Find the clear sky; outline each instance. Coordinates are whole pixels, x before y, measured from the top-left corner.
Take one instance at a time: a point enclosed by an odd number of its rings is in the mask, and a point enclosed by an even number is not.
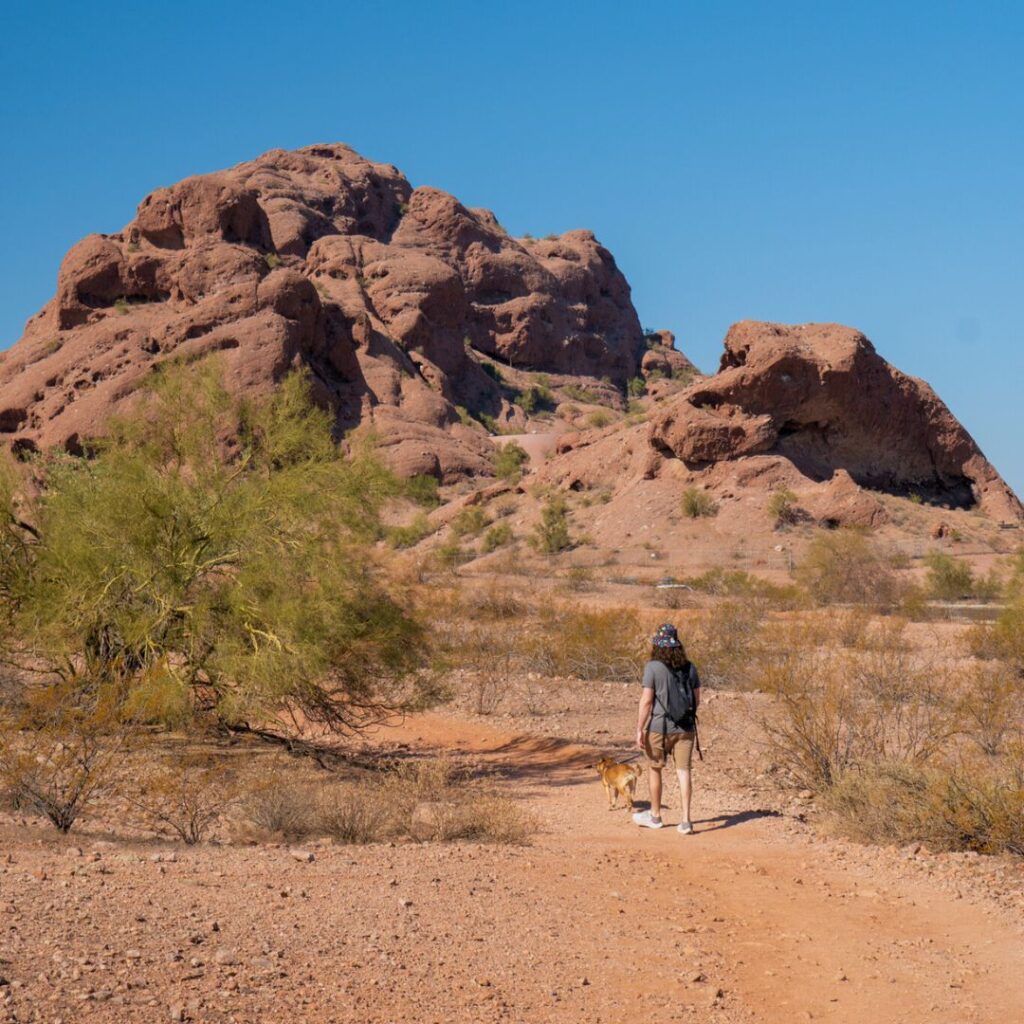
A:
[[[59,260],[70,245],[88,232],[119,230],[148,190],[245,160],[269,148],[342,140],[369,157],[397,164],[413,182],[447,189],[469,205],[488,206],[515,235],[589,227],[617,255],[644,326],[675,330],[679,346],[705,370],[715,368],[724,331],[737,319],[835,320],[864,329],[890,362],[931,382],[1019,493],[1024,493],[1021,392],[1024,381],[1024,199],[1024,5],[1019,2],[764,0],[539,3],[279,2],[90,3],[7,0],[0,14],[0,208],[6,245],[0,278],[0,348],[18,339],[25,320],[52,295]]]

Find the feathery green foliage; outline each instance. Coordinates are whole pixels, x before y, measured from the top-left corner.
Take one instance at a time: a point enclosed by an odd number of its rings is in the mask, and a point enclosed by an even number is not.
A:
[[[189,370],[176,365],[156,375],[138,415],[115,423],[91,460],[63,459],[49,465],[40,497],[20,497],[15,467],[7,466],[0,488],[5,522],[0,545],[0,639],[7,661],[32,669],[43,684],[88,688],[116,686],[127,716],[184,726],[194,722],[282,734],[309,722],[335,729],[357,729],[390,713],[430,701],[433,691],[414,674],[422,631],[384,584],[369,557],[369,544],[381,535],[380,506],[401,488],[370,448],[357,444],[346,458],[332,439],[330,414],[312,404],[307,377],[291,374],[269,399],[237,402],[223,390],[214,366]]]
[[[939,600],[955,600],[972,596],[974,592],[975,584],[973,573],[969,564],[941,551],[932,551],[924,558],[928,568],[926,584],[930,596]]]
[[[895,573],[893,557],[869,538],[864,532],[852,528],[818,533],[809,546],[804,560],[797,568],[797,578],[817,604],[851,603],[873,608],[890,608],[899,601],[900,585]]]
[[[555,554],[572,546],[568,521],[568,506],[561,496],[555,495],[548,499],[542,508],[540,522],[535,526],[532,541],[538,551],[548,554]]]
[[[496,476],[516,484],[521,478],[524,466],[529,460],[529,454],[517,443],[511,440],[499,448],[494,457],[494,468]]]

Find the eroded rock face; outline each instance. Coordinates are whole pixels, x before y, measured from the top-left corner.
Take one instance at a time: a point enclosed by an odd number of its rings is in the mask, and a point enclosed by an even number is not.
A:
[[[853,485],[901,495],[917,494],[927,501],[957,507],[977,507],[996,518],[1021,519],[1022,505],[984,457],[975,442],[926,383],[901,373],[878,355],[869,340],[857,330],[833,324],[784,325],[747,321],[735,325],[727,334],[720,372],[698,382],[670,401],[651,424],[649,439],[655,449],[696,469],[747,456],[773,454],[787,459],[810,481],[832,481],[828,497],[845,511],[838,519],[869,524],[878,518],[872,504],[856,500]]]
[[[644,378],[649,382],[665,379],[688,380],[701,375],[693,363],[681,352],[675,348],[675,335],[669,330],[660,330],[646,335],[645,340],[648,347],[641,360],[641,371]]]
[[[436,188],[413,188],[395,167],[366,160],[344,145],[318,145],[291,152],[276,150],[226,171],[190,178],[144,198],[132,223],[116,235],[91,235],[70,250],[60,267],[56,297],[35,317],[0,366],[0,434],[21,445],[78,447],[81,439],[101,433],[106,418],[126,404],[153,363],[172,357],[200,358],[220,351],[229,386],[238,389],[268,388],[293,366],[309,366],[320,398],[337,409],[339,430],[369,423],[401,472],[431,472],[445,480],[487,472],[493,452],[485,431],[461,424],[457,404],[507,419],[509,403],[467,348],[520,368],[609,378],[620,384],[637,374],[645,346],[626,282],[610,255],[589,232],[577,231],[544,241],[516,240],[486,210],[470,210]]]

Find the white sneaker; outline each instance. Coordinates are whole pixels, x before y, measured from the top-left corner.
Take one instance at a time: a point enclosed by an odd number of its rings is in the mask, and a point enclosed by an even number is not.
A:
[[[677,828],[678,832],[684,835],[690,835],[694,833],[694,829],[692,823],[688,821],[680,822]]]
[[[655,819],[649,810],[635,813],[631,816],[635,824],[641,827],[653,829],[661,829],[664,823],[659,819]]]

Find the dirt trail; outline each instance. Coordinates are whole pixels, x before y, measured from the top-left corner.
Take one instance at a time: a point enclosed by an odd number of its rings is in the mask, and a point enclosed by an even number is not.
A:
[[[958,897],[919,872],[872,868],[869,856],[783,829],[782,818],[739,805],[716,777],[713,761],[698,767],[695,818],[699,834],[684,838],[671,827],[655,832],[634,828],[624,813],[608,813],[595,775],[594,748],[514,734],[445,716],[424,715],[391,732],[414,745],[453,749],[491,763],[523,791],[548,826],[537,842],[537,887],[564,887],[566,895],[608,908],[602,935],[578,933],[571,940],[582,956],[593,943],[615,950],[615,959],[633,968],[617,981],[641,1001],[675,991],[687,1009],[762,1022],[811,1020],[887,1024],[1006,1024],[1024,1020],[1024,941],[1020,930],[995,907]],[[580,859],[591,862],[609,859],[606,890],[572,893],[563,868]],[[659,915],[676,924],[676,938],[666,943],[651,925]],[[616,912],[623,902],[648,908],[641,920]],[[664,819],[673,825],[679,817],[669,809]]]

